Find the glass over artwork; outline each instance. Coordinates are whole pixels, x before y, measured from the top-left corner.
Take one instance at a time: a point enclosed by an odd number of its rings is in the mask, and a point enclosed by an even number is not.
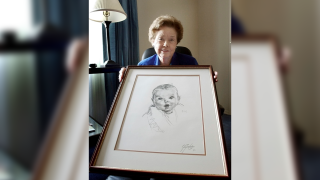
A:
[[[204,125],[203,121],[200,82],[199,75],[137,75],[131,93],[129,101],[116,144],[115,150],[134,151],[156,153],[205,155]]]

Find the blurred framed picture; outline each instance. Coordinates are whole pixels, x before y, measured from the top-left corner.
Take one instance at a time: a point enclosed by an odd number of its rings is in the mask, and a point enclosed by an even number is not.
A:
[[[281,45],[279,40],[275,36],[267,34],[253,34],[249,35],[232,37],[231,54],[231,61],[232,73],[231,77],[232,87],[232,104],[233,122],[232,141],[233,173],[233,177],[250,180],[261,179],[290,179],[294,180],[299,179],[296,161],[294,154],[290,126],[290,121],[286,103],[282,81],[281,72],[282,68],[280,59],[281,55]]]
[[[150,174],[154,177],[167,175],[195,177],[230,177],[227,165],[225,144],[218,107],[218,100],[211,66],[128,66],[123,81],[119,87],[100,137],[90,163],[90,171],[111,174],[129,175]]]

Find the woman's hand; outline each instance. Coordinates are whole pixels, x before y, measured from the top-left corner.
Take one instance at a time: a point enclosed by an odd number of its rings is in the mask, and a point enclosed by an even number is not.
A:
[[[73,39],[69,45],[68,44],[67,55],[65,62],[65,66],[67,70],[68,73],[72,73],[75,72],[81,62],[81,61],[85,60],[85,56],[89,46],[89,41],[87,36],[83,36],[85,37],[77,38]]]
[[[121,68],[121,70],[119,72],[119,82],[121,82],[125,73],[126,69],[127,68]]]
[[[216,71],[214,71],[214,81],[217,82],[218,82],[218,72]]]

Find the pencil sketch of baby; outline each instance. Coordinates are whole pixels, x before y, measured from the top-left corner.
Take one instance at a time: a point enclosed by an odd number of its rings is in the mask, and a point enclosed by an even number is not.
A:
[[[158,86],[153,90],[151,99],[153,103],[149,108],[148,111],[142,116],[147,116],[148,123],[151,129],[157,132],[165,132],[167,128],[169,128],[179,123],[179,117],[182,113],[186,113],[186,111],[182,110],[183,105],[179,103],[180,101],[180,97],[178,93],[178,91],[176,87],[170,84],[163,84]]]

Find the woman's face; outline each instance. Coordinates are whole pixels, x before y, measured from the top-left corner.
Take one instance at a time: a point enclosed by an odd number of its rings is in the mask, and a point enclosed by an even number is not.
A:
[[[174,28],[168,27],[164,26],[166,27],[161,27],[159,31],[158,31],[154,40],[153,43],[154,48],[161,62],[161,64],[168,65],[170,64],[171,60],[176,48],[177,44],[177,33]]]

